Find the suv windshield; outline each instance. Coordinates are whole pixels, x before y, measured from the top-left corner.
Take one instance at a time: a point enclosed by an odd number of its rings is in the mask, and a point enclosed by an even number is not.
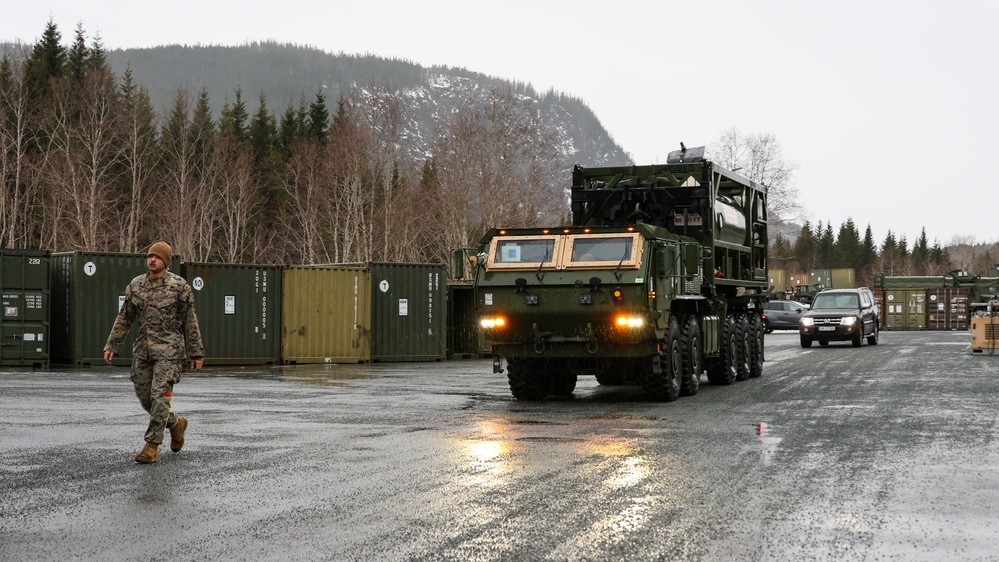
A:
[[[859,309],[859,299],[857,294],[820,294],[814,298],[811,308],[813,310]]]

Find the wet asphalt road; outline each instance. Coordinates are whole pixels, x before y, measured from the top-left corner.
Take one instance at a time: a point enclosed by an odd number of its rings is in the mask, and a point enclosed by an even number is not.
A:
[[[126,368],[0,370],[0,560],[205,560],[999,560],[999,420],[999,358],[969,353],[967,332],[882,333],[881,346],[854,348],[844,344],[801,350],[794,332],[768,334],[764,377],[722,388],[703,382],[699,394],[671,403],[648,403],[637,386],[600,387],[591,377],[581,378],[572,399],[529,403],[513,401],[503,376],[493,375],[488,359],[426,364],[214,368],[186,377],[176,389],[174,409],[191,419],[184,451],[174,454],[162,446],[160,462],[146,466],[131,462],[141,446],[146,419],[132,393]]]

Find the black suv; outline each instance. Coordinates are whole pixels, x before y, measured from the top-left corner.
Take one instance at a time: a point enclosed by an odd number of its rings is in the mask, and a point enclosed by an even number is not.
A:
[[[799,326],[801,346],[808,349],[814,340],[823,346],[832,341],[851,341],[854,347],[861,347],[863,338],[867,339],[869,346],[878,344],[879,324],[879,316],[873,293],[866,287],[852,289],[832,289],[824,290],[816,294],[809,310],[802,315]]]

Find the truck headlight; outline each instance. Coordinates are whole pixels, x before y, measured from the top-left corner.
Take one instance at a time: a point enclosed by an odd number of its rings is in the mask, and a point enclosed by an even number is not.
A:
[[[506,323],[504,318],[501,316],[495,316],[493,317],[485,317],[481,319],[480,324],[482,328],[489,329],[500,329],[504,327]]]
[[[635,316],[618,316],[615,320],[616,325],[621,328],[638,328],[642,327],[644,323],[643,318]]]
[[[811,327],[814,323],[813,319],[810,317],[803,317],[805,318],[801,318],[800,322],[801,326],[806,327]]]
[[[857,317],[853,316],[846,316],[841,319],[841,324],[847,327],[851,327],[855,325],[857,321]]]

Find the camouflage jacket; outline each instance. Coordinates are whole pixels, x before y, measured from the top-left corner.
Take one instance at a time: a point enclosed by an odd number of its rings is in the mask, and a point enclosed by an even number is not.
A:
[[[204,357],[204,350],[195,310],[193,293],[190,285],[180,276],[168,271],[161,279],[150,280],[146,274],[135,277],[126,288],[125,299],[117,317],[104,349],[118,354],[133,323],[137,323],[133,351],[134,358],[158,360],[163,359],[179,360]]]

